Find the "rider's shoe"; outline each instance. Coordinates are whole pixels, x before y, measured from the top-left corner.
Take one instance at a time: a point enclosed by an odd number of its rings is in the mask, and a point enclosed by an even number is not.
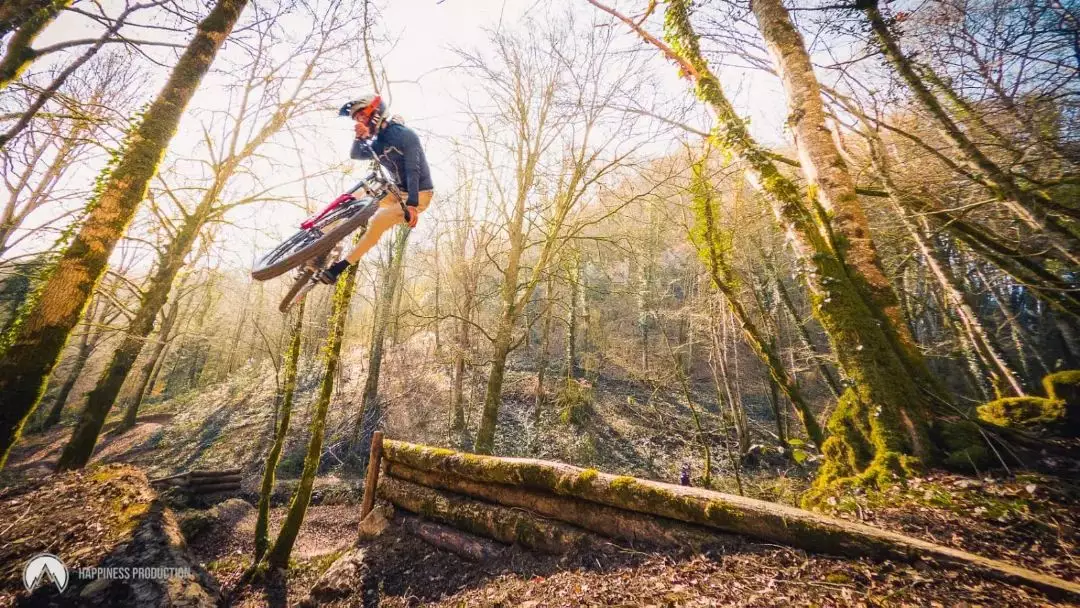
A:
[[[349,266],[349,262],[346,260],[341,260],[320,271],[315,277],[316,280],[322,283],[330,285],[335,284],[341,273]]]

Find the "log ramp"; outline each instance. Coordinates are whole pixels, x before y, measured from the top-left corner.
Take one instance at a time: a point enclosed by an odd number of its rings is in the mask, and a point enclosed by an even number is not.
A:
[[[405,510],[468,533],[546,553],[568,553],[615,540],[657,546],[696,548],[725,543],[723,533],[800,548],[809,552],[912,563],[925,559],[950,567],[969,569],[982,576],[1012,584],[1027,585],[1055,597],[1080,598],[1079,584],[996,560],[859,523],[842,520],[788,506],[713,491],[603,473],[556,462],[475,455],[394,440],[381,441],[381,458],[386,470],[376,489],[380,497]],[[411,517],[408,526],[414,530],[422,525]],[[474,549],[478,555],[490,554],[490,549]],[[372,461],[378,471],[378,458]]]

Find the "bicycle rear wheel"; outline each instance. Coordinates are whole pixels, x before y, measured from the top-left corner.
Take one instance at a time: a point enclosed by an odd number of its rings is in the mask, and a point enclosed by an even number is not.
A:
[[[319,220],[313,228],[299,231],[287,239],[257,262],[251,272],[252,278],[256,280],[265,280],[279,276],[314,258],[327,253],[340,241],[360,227],[365,225],[378,207],[373,199],[365,199],[340,207]]]
[[[279,304],[279,311],[282,313],[287,313],[289,309],[303,297],[309,289],[304,289],[309,287],[315,270],[309,268],[305,268],[296,279],[291,287]]]

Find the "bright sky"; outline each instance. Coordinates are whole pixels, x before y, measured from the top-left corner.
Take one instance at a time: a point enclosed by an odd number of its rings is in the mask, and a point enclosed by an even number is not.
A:
[[[464,98],[469,91],[469,81],[451,67],[458,63],[453,48],[482,48],[488,41],[487,29],[518,28],[525,17],[542,20],[572,10],[586,20],[598,19],[598,11],[582,0],[547,0],[538,2],[519,0],[407,0],[388,3],[374,29],[395,44],[378,48],[392,83],[392,112],[404,116],[407,124],[418,130],[424,141],[437,190],[451,186],[453,170],[449,140],[465,133],[454,100]],[[776,80],[764,74],[728,69],[721,74],[730,97],[748,113],[752,132],[770,144],[780,143],[784,104]],[[316,120],[319,131],[327,135],[305,160],[309,171],[321,164],[327,167],[347,157],[352,135],[349,121],[337,117],[333,107]],[[228,76],[219,73],[208,78],[192,103],[192,108],[172,144],[171,151],[191,151],[198,141],[207,114],[197,111],[223,103],[219,82]],[[283,235],[291,231],[303,214],[294,208],[264,206],[238,215],[243,222],[250,222],[271,233]],[[688,99],[687,81],[677,79],[675,67],[655,55],[648,63],[661,90],[675,99]],[[41,44],[95,34],[84,17],[65,15],[42,36]],[[249,234],[229,243],[233,265],[250,264],[252,248],[261,247],[265,238]],[[361,63],[356,70],[355,86],[342,91],[340,104],[369,90],[367,71]],[[313,194],[330,199],[349,178],[343,176]],[[146,84],[146,100],[152,99],[164,77],[164,70],[160,70],[155,80]],[[618,24],[626,48],[642,48],[642,43]],[[632,13],[641,11],[646,2],[616,2],[619,9]],[[655,148],[645,152],[661,156],[675,139],[655,142]],[[150,52],[165,62],[175,55],[172,50],[158,49]],[[96,168],[85,171],[86,184],[91,184]],[[105,6],[121,6],[120,2],[106,2]]]

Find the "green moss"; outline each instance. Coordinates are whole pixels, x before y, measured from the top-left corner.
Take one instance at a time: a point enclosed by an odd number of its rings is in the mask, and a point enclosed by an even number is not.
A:
[[[289,567],[290,573],[294,575],[302,575],[306,573],[313,574],[316,578],[326,572],[334,562],[338,560],[343,554],[343,550],[328,553],[324,555],[319,555],[306,560],[290,560]]]
[[[208,562],[205,567],[208,572],[216,577],[221,577],[236,572],[245,570],[250,563],[250,556],[238,554],[228,555],[219,559]],[[265,572],[265,563],[259,567],[260,574]]]
[[[847,584],[851,584],[853,580],[850,575],[840,572],[834,572],[826,575],[825,580],[830,583],[843,585]]]
[[[943,422],[938,429],[941,441],[946,453],[943,464],[951,469],[963,472],[978,473],[995,465],[996,461],[977,424],[971,421],[964,420],[957,422]]]
[[[1042,381],[1048,399],[1067,399],[1067,395],[1075,394],[1075,391],[1080,390],[1080,370],[1064,370],[1045,376]]]
[[[1050,425],[1056,425],[1064,422],[1066,415],[1065,401],[1038,397],[1026,396],[998,399],[979,406],[977,410],[980,419],[1004,427],[1024,427]]]
[[[895,482],[916,472],[921,466],[920,460],[907,453],[911,448],[902,431],[903,423],[896,411],[878,406],[872,408],[862,401],[853,388],[848,388],[841,396],[827,426],[831,434],[822,447],[823,462],[813,485],[801,501],[805,508],[817,507],[827,498],[842,495],[848,488],[884,489]]]
[[[588,422],[593,410],[594,396],[591,384],[581,379],[568,378],[555,395],[554,403],[559,412],[560,421],[564,424],[571,424],[577,426],[582,426]]]
[[[580,492],[592,484],[592,482],[596,480],[599,474],[596,469],[586,469],[581,473],[569,480],[568,481],[568,493]]]

